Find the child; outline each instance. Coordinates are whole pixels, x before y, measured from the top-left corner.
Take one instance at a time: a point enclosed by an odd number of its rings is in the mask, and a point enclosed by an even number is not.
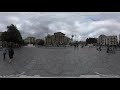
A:
[[[3,50],[3,55],[5,61],[5,57],[7,52],[7,48],[4,47]]]

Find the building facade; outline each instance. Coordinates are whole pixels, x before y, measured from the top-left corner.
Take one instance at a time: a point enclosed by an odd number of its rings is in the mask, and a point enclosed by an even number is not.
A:
[[[50,33],[46,38],[45,36],[45,41],[46,45],[54,45],[54,46],[58,45],[69,44],[70,42],[70,38],[66,37],[64,33],[59,32],[55,32],[57,33],[54,33],[54,35],[50,35]]]
[[[38,44],[39,43],[41,39],[36,39],[36,44]]]
[[[102,46],[107,46],[108,45],[113,46],[114,45],[118,45],[118,41],[117,36],[110,36],[100,35],[98,40],[98,44]]]
[[[105,45],[105,41],[106,37],[105,35],[100,35],[98,39],[98,45]]]
[[[32,44],[36,42],[35,37],[27,37],[24,41],[27,43]]]
[[[117,36],[107,36],[105,40],[105,45],[118,45],[118,41]]]
[[[57,44],[63,44],[65,39],[65,34],[60,32],[56,32],[58,33],[54,33],[55,43],[55,44],[59,45]]]

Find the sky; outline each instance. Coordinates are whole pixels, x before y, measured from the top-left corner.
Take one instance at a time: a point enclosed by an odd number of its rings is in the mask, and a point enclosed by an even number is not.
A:
[[[62,32],[66,34],[66,36],[70,37],[70,39],[72,35],[74,35],[73,39],[76,40],[84,41],[87,39],[85,38],[93,37],[97,38],[98,36],[102,34],[107,35],[117,35],[117,37],[120,33],[120,12],[0,12],[0,32],[6,31],[8,26],[11,24],[12,24],[16,25],[21,34],[23,38],[24,39],[29,36],[32,36],[37,38],[41,38],[43,39],[47,34],[53,34],[56,32]]]

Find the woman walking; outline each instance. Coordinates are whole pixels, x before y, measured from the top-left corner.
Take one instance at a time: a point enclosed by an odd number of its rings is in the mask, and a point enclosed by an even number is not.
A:
[[[6,54],[7,52],[7,48],[5,47],[3,47],[3,58],[5,61]]]

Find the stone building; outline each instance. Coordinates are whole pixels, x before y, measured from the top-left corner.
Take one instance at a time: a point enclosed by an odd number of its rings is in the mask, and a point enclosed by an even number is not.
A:
[[[24,40],[26,43],[33,44],[37,41],[35,41],[35,37],[28,37]]]
[[[45,41],[46,45],[54,45],[54,46],[58,45],[69,44],[70,40],[70,38],[66,37],[64,33],[59,32],[55,32],[57,33],[54,33],[54,35],[47,34],[49,35],[46,37],[45,36]]]
[[[118,41],[117,36],[110,36],[100,35],[98,40],[98,44],[104,46],[111,45],[109,46],[114,45],[118,45]]]
[[[105,35],[100,35],[98,39],[98,45],[103,45],[101,46],[105,45],[105,41],[106,37]]]
[[[36,39],[35,43],[36,42],[37,45],[39,43],[41,39]]]
[[[65,34],[60,32],[56,32],[58,33],[54,33],[55,43],[56,44],[63,44],[65,39]]]
[[[114,45],[118,45],[118,41],[117,36],[107,36],[105,40],[105,45],[111,45],[109,46]]]

